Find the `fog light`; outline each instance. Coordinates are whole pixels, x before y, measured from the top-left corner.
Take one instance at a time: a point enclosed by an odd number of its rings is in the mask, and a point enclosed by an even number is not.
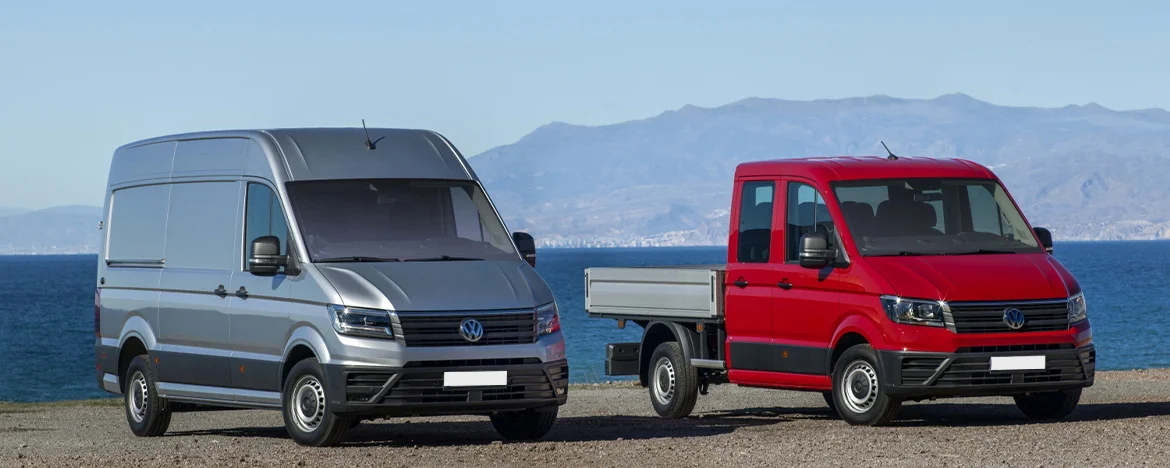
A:
[[[557,395],[561,395],[565,394],[565,388],[558,388],[556,389],[556,393]]]

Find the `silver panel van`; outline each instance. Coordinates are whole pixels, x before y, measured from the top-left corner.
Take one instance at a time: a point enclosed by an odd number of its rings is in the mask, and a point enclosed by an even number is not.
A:
[[[160,137],[124,145],[114,152],[107,187],[95,301],[97,384],[106,391],[124,395],[127,420],[136,436],[157,436],[165,433],[172,413],[194,407],[281,408],[288,434],[301,445],[319,446],[339,443],[346,430],[366,419],[407,415],[486,414],[504,439],[537,439],[548,432],[567,397],[568,372],[556,301],[536,270],[533,237],[521,231],[510,235],[472,169],[446,138],[432,131],[358,128],[226,131]]]

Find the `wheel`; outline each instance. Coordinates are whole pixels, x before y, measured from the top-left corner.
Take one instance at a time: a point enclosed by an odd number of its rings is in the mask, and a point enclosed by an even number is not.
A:
[[[1065,417],[1075,409],[1081,396],[1082,388],[1044,393],[1037,393],[1014,396],[1017,407],[1029,418],[1041,420],[1058,419]]]
[[[531,410],[504,412],[493,414],[489,417],[494,428],[504,439],[512,441],[521,441],[538,440],[544,437],[552,428],[557,418],[558,413],[557,406],[550,409],[540,410]]]
[[[165,434],[171,419],[172,411],[167,400],[158,396],[157,389],[157,380],[154,369],[147,355],[140,355],[133,358],[125,374],[126,384],[124,391],[125,408],[127,420],[132,431],[136,436],[145,437],[156,437]]]
[[[830,392],[822,392],[822,395],[826,404],[832,412],[836,412],[837,410],[836,404],[833,392],[829,391]]]
[[[334,415],[330,409],[326,392],[325,380],[320,366],[314,357],[299,362],[293,367],[285,381],[282,391],[282,412],[286,429],[292,439],[300,445],[317,447],[337,445],[351,425],[351,420]]]
[[[833,387],[834,407],[841,418],[854,425],[883,425],[893,420],[901,406],[901,401],[889,397],[883,390],[878,372],[879,367],[876,352],[867,344],[852,346],[844,352],[834,367],[833,378]]]
[[[698,377],[695,368],[685,361],[680,345],[676,342],[667,342],[659,345],[652,354],[648,378],[651,401],[655,410],[661,417],[670,419],[685,418],[692,412],[698,398]]]

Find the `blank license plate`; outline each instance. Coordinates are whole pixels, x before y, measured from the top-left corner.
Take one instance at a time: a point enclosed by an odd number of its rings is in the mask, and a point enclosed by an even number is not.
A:
[[[1046,367],[1046,361],[1045,356],[1011,356],[1007,357],[990,357],[990,371],[1004,371],[1027,370],[1044,370]]]
[[[507,371],[481,371],[479,372],[444,372],[444,387],[474,387],[503,386],[507,386]]]

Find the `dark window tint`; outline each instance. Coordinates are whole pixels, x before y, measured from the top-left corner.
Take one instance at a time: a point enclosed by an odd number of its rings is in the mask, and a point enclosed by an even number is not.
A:
[[[251,257],[252,252],[251,247],[252,241],[260,237],[271,235],[277,237],[280,241],[282,255],[287,255],[288,229],[284,215],[279,203],[279,199],[268,186],[256,183],[249,183],[247,189],[246,222],[244,239],[245,243],[245,270],[248,269],[246,259]]]
[[[771,240],[774,187],[773,182],[768,181],[754,182],[744,182],[742,188],[738,232],[739,232],[737,258],[739,262],[752,263],[766,263],[769,259],[769,248]]]
[[[446,180],[376,180],[309,181],[288,183],[287,189],[308,254],[313,261],[332,262],[354,257],[406,260],[518,260],[507,231],[500,221],[483,190],[474,181]]]
[[[788,186],[787,199],[787,222],[786,257],[787,261],[796,261],[798,257],[799,241],[802,236],[811,232],[818,231],[823,232],[828,235],[831,248],[835,240],[835,234],[833,222],[823,198],[812,186],[802,183],[790,182]]]

